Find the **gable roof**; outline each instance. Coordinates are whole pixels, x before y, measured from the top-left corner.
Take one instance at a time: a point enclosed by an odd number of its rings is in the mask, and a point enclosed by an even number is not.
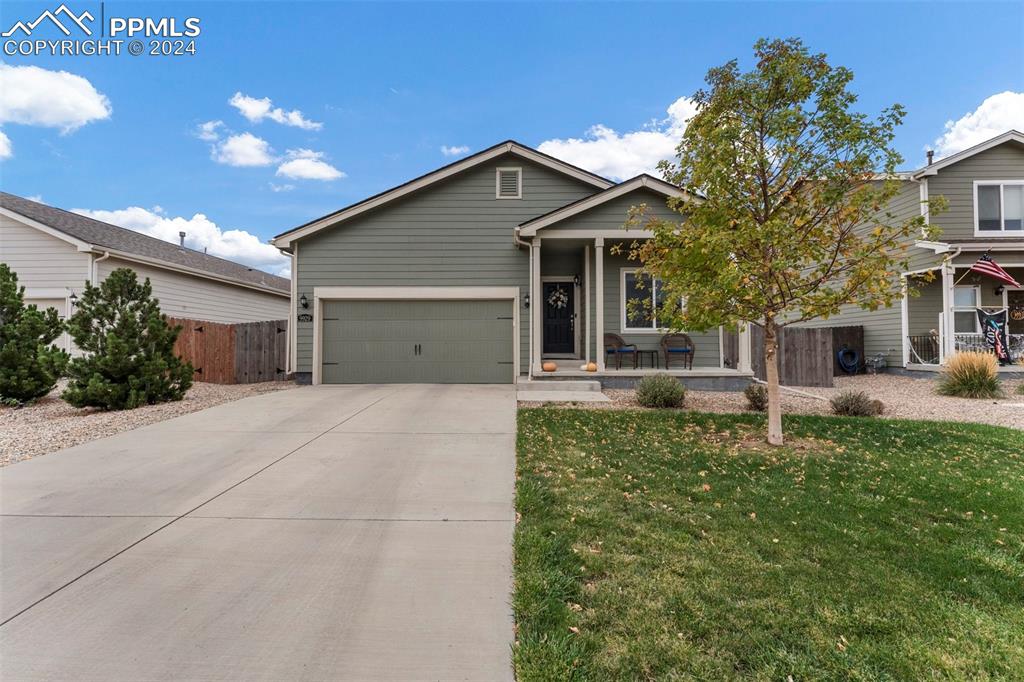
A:
[[[447,165],[332,213],[299,226],[278,235],[270,242],[282,250],[289,249],[295,240],[346,220],[412,193],[418,190],[508,153],[516,155],[584,182],[602,190],[612,187],[615,183],[605,178],[511,140],[507,140],[475,154]]]
[[[520,236],[525,237],[535,236],[537,231],[575,215],[639,189],[647,189],[666,196],[698,201],[702,199],[664,181],[647,174],[642,174],[589,196],[583,198],[520,224],[519,229]]]
[[[252,288],[263,289],[270,293],[290,295],[290,281],[238,263],[174,244],[163,240],[4,192],[0,192],[0,208],[63,235],[83,251],[109,251],[117,257],[160,265],[191,274],[225,280]]]
[[[1012,129],[1002,134],[957,153],[941,159],[911,173],[913,179],[936,175],[939,170],[982,152],[1010,141],[1024,144],[1024,133]]]

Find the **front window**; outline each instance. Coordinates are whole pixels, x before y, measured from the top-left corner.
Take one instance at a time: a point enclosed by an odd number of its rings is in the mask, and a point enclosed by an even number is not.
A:
[[[977,211],[977,219],[976,232],[981,233],[1006,232],[1024,232],[1024,180],[1012,181],[985,183],[976,183],[975,203]]]
[[[955,286],[954,291],[954,305],[953,309],[955,333],[981,333],[976,312],[976,308],[979,306],[980,288],[973,286]]]
[[[621,306],[623,331],[653,331],[662,328],[658,320],[658,314],[665,302],[663,287],[659,279],[631,270],[623,270]]]

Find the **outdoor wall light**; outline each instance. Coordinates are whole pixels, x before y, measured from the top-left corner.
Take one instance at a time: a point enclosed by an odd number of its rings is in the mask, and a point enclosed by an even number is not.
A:
[[[308,299],[305,294],[302,294],[299,299],[300,306],[304,309],[309,309],[309,303]]]
[[[996,296],[1002,296],[1002,295],[1004,291],[1004,287],[1003,285],[999,285],[995,288],[994,292]]]
[[[69,297],[69,301],[71,306],[73,307],[77,306],[78,297],[75,293],[71,293]]]
[[[530,307],[530,296],[528,292],[524,297],[524,305],[527,309],[528,308]]]
[[[579,286],[580,282],[580,278],[578,274],[573,276],[575,277],[573,279],[574,285]]]

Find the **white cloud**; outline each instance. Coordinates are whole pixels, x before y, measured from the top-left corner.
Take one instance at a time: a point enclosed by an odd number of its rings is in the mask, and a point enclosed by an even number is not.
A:
[[[235,107],[243,116],[251,122],[256,123],[266,118],[284,125],[296,127],[306,130],[320,130],[324,124],[306,119],[300,110],[286,111],[279,107],[273,108],[270,98],[257,99],[246,95],[240,92],[236,92],[229,101],[230,105]]]
[[[328,181],[346,177],[346,174],[323,160],[324,153],[306,149],[294,149],[287,152],[287,160],[278,167],[275,175],[296,179],[308,179]]]
[[[179,231],[186,232],[185,246],[201,251],[205,248],[209,254],[240,262],[255,268],[287,276],[290,260],[274,247],[261,241],[259,237],[247,231],[235,229],[224,230],[202,213],[197,213],[190,218],[166,216],[159,205],[150,210],[133,206],[117,210],[103,210],[73,209],[73,212],[149,235],[175,244],[179,243]]]
[[[956,153],[1013,129],[1024,132],[1024,92],[1005,91],[988,97],[973,111],[955,121],[951,120],[946,122],[944,132],[935,142],[936,156],[941,158]]]
[[[214,142],[220,139],[220,135],[219,129],[223,127],[224,123],[219,120],[211,120],[198,125],[195,133],[198,138],[205,141]]]
[[[461,145],[452,146],[442,145],[440,149],[443,155],[449,157],[462,155],[468,153],[470,150],[469,146]]]
[[[295,187],[295,185],[289,184],[284,184],[278,185],[270,181],[269,186],[271,190],[276,193],[281,192],[285,192],[293,190]]]
[[[25,198],[29,200],[29,201],[33,201],[39,203],[44,203],[42,195],[32,195]]]
[[[593,125],[582,138],[554,139],[542,142],[538,147],[540,151],[609,178],[620,180],[632,177],[642,173],[656,173],[656,166],[659,161],[673,157],[689,119],[696,113],[696,106],[688,97],[681,97],[668,107],[666,119],[652,121],[636,130],[620,133],[602,124]]]
[[[212,158],[219,163],[234,166],[250,167],[255,166],[266,166],[275,162],[268,142],[250,133],[242,133],[237,135],[233,135],[212,146]]]
[[[90,122],[108,118],[112,111],[108,98],[100,92],[85,78],[65,71],[53,71],[34,66],[16,66],[0,63],[0,91],[3,95],[0,99],[0,123],[9,123],[58,128],[64,133],[69,133]]]
[[[0,159],[10,158],[13,154],[11,142],[8,136],[2,131],[0,131]]]

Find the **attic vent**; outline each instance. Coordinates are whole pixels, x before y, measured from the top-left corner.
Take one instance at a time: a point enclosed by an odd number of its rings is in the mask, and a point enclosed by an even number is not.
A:
[[[522,175],[521,168],[498,168],[496,178],[496,198],[501,199],[518,199],[522,198]]]

